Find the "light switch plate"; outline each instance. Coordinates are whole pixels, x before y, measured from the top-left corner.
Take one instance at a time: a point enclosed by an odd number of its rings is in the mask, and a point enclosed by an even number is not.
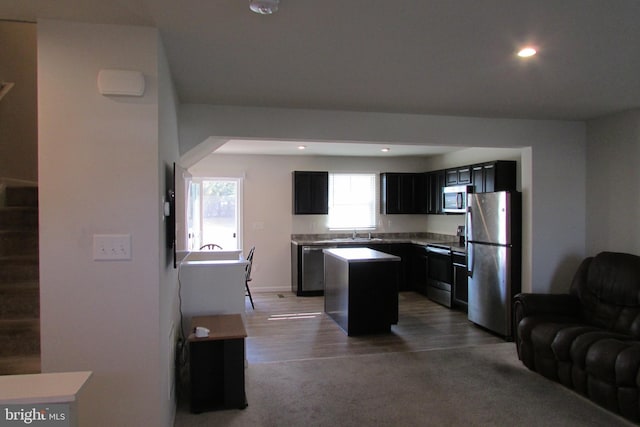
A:
[[[97,234],[93,236],[93,260],[131,260],[131,234]]]

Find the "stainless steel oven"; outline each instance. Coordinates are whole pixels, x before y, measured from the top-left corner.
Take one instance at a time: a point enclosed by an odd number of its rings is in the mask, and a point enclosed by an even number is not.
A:
[[[450,247],[431,245],[427,245],[427,261],[428,265],[427,272],[427,296],[434,301],[439,303],[447,307],[451,307],[452,303],[452,297],[451,292],[453,280],[453,272],[452,253]]]

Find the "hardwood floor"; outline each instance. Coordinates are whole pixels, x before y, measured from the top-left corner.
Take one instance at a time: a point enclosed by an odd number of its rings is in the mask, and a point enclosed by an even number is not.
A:
[[[386,334],[348,337],[331,318],[323,313],[324,297],[298,297],[290,292],[255,292],[253,296],[256,310],[252,310],[247,297],[247,307],[245,321],[248,336],[246,340],[246,355],[249,363],[257,363],[314,358],[338,357],[351,355],[396,352],[405,352],[441,348],[460,347],[504,342],[504,340],[487,332],[468,321],[466,313],[448,309],[415,292],[401,292],[399,298],[399,323],[392,327],[392,333]]]

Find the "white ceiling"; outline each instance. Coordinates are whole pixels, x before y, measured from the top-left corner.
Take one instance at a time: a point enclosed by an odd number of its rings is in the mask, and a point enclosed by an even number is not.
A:
[[[1,0],[0,19],[35,21],[44,18],[159,27],[180,102],[249,106],[541,119],[583,120],[640,107],[640,0],[281,0],[280,11],[268,17],[250,13],[247,0]],[[517,49],[526,43],[538,47],[539,54],[525,62],[514,55]]]
[[[227,154],[254,155],[258,154],[265,155],[348,156],[373,157],[420,156],[431,156],[464,149],[464,147],[453,147],[418,145],[392,145],[386,144],[307,141],[303,142],[291,141],[263,140],[252,140],[232,139],[217,149],[214,153]],[[301,145],[305,149],[299,149]],[[386,148],[389,151],[381,151]]]

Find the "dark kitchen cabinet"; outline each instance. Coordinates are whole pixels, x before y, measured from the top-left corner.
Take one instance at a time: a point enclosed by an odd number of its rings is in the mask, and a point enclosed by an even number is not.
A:
[[[453,306],[466,311],[468,303],[468,280],[466,260],[466,254],[462,252],[452,251],[453,271]]]
[[[426,174],[427,188],[427,214],[442,214],[442,190],[445,185],[445,173],[444,169],[439,171],[430,172]]]
[[[295,215],[306,214],[328,214],[328,172],[316,171],[293,171],[293,210]]]
[[[472,166],[472,176],[475,193],[479,193],[501,191],[516,190],[516,161],[494,161]]]
[[[465,185],[469,185],[472,183],[472,179],[471,166],[462,166],[462,167],[447,169],[445,171],[445,186]]]
[[[382,173],[380,176],[380,212],[383,214],[398,214],[401,210],[401,174],[393,173]]]
[[[427,182],[428,175],[425,173],[416,173],[413,182],[413,192],[414,202],[413,209],[415,214],[426,214],[428,211],[429,197],[428,180]]]
[[[422,214],[427,213],[427,207],[428,203],[427,196],[427,175],[423,173],[395,173],[387,172],[380,174],[380,201],[381,205],[380,210],[382,214]]]
[[[413,290],[427,296],[427,269],[428,267],[426,246],[414,244],[411,248],[411,285]]]
[[[411,244],[399,243],[379,243],[375,244],[367,244],[366,247],[375,250],[397,256],[401,258],[399,270],[399,291],[411,290],[412,284],[411,282],[412,270]]]

